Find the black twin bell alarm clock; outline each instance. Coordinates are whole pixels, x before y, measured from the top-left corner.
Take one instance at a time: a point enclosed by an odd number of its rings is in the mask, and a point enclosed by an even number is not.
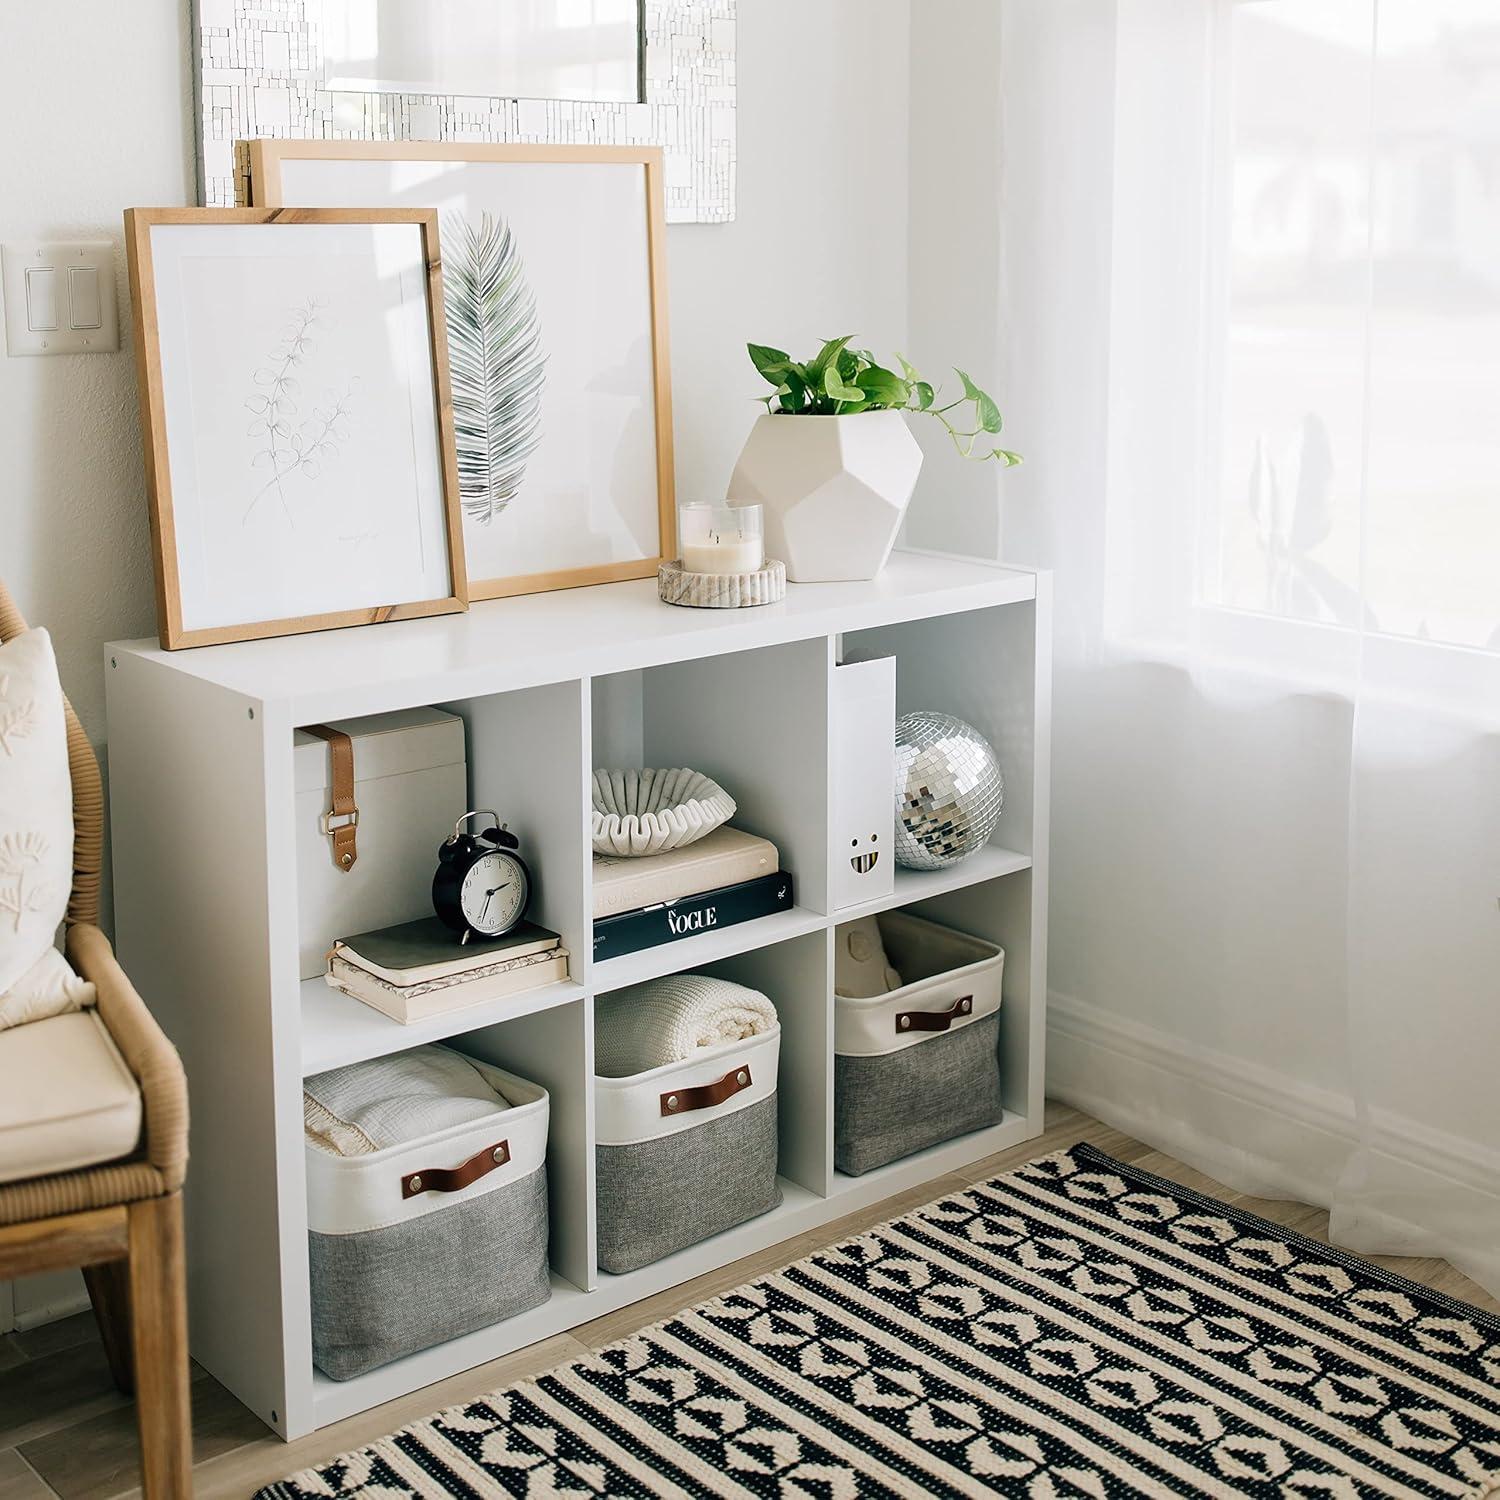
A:
[[[531,896],[531,875],[519,852],[519,840],[501,822],[494,811],[478,810],[467,813],[455,823],[453,834],[440,845],[431,896],[437,917],[466,943],[471,937],[494,938],[504,935],[522,921]],[[490,818],[495,826],[475,832],[466,831],[464,825],[475,818]]]

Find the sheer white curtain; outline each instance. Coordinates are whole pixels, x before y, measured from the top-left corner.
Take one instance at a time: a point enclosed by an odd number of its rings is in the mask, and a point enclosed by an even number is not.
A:
[[[1480,0],[1006,0],[1003,24],[1006,381],[1010,433],[1032,462],[1006,483],[1005,551],[1056,569],[1058,610],[1050,1088],[1248,1190],[1331,1206],[1334,1240],[1367,1252],[1445,1255],[1500,1295],[1500,5]]]

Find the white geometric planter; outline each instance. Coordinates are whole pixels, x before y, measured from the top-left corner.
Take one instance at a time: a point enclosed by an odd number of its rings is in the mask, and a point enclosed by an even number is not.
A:
[[[764,506],[766,556],[783,559],[792,582],[867,580],[876,576],[886,562],[910,500],[922,462],[922,453],[899,411],[880,411],[833,416],[763,414],[751,431],[729,482],[728,499]]]

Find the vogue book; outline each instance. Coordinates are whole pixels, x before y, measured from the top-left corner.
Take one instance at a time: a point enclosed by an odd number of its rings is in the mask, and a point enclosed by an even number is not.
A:
[[[593,955],[598,961],[735,925],[792,908],[793,904],[793,881],[789,873],[779,872],[673,901],[593,921]]]

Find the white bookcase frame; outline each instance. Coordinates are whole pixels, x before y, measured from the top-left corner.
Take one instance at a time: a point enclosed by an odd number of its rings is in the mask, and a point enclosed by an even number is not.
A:
[[[874,582],[794,586],[782,604],[733,612],[664,607],[647,580],[483,603],[463,615],[169,653],[144,640],[105,648],[117,941],[123,963],[184,1056],[193,1101],[188,1201],[191,1345],[201,1363],[288,1440],[660,1291],[1040,1133],[1042,1127],[1051,654],[1049,575],[923,553],[899,552]],[[304,1075],[444,1037],[546,1085],[553,1096],[548,1156],[553,1299],[533,1311],[339,1384],[311,1365],[301,1089]],[[299,981],[292,750],[295,727],[423,704],[447,705],[466,718],[471,805],[497,807],[519,833],[540,881],[534,916],[561,932],[573,959],[570,980],[405,1028],[316,981]],[[598,1272],[594,1254],[592,996],[656,975],[706,967],[763,987],[776,1000],[784,1029],[780,1085],[782,1206],[771,1213],[625,1277]],[[853,915],[917,903],[932,916],[1003,944],[1007,953],[1001,1037],[1005,1113],[1002,1123],[855,1179],[833,1169],[832,928]],[[958,865],[936,872],[898,871],[893,896],[830,912],[828,677],[844,649],[896,655],[899,708],[939,708],[974,722],[997,745],[1007,780],[1006,808],[991,844]],[[742,824],[775,840],[796,883],[794,910],[596,964],[590,959],[588,777],[594,764],[693,764],[734,790]]]

